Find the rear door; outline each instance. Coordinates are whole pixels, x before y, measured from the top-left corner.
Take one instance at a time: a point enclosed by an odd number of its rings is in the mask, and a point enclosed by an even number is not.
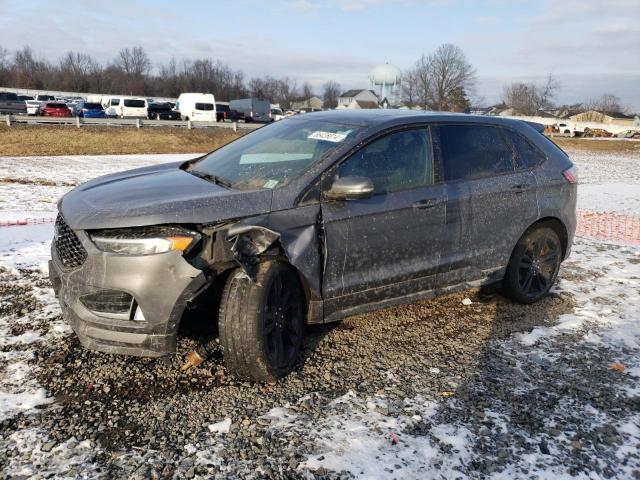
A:
[[[481,277],[498,267],[505,266],[518,239],[525,229],[538,218],[536,198],[536,178],[530,169],[517,169],[514,149],[507,143],[502,127],[485,124],[440,124],[436,129],[436,149],[442,158],[444,176],[447,186],[448,203],[446,233],[450,250],[446,253],[451,265],[441,280],[445,283],[455,283]]]
[[[329,188],[335,177],[364,176],[372,180],[375,190],[372,198],[346,201],[322,200],[322,217],[326,244],[325,271],[323,279],[323,297],[329,300],[362,292],[366,293],[363,298],[351,296],[340,307],[388,297],[397,296],[428,288],[430,278],[438,269],[445,215],[445,186],[435,180],[430,130],[425,127],[387,134],[363,147],[323,179],[323,188]]]

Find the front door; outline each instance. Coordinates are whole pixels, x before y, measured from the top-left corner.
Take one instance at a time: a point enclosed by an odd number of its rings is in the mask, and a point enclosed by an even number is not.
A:
[[[341,201],[322,200],[322,218],[325,235],[325,269],[323,279],[323,297],[327,300],[343,297],[342,307],[401,295],[428,288],[429,279],[438,269],[443,240],[442,236],[445,219],[445,186],[434,182],[433,156],[429,129],[425,127],[391,133],[373,141],[346,160],[322,182],[328,188],[336,177],[363,176],[372,179],[374,191],[372,198]]]

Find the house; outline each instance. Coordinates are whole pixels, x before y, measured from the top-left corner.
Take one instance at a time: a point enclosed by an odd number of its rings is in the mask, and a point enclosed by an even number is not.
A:
[[[607,124],[633,127],[635,119],[634,116],[619,112],[602,112],[594,110],[590,110],[576,114],[569,117],[570,120],[578,122],[595,122]]]
[[[380,107],[377,101],[359,100],[354,100],[345,108],[352,109],[376,109],[380,108]]]
[[[316,96],[314,96],[306,100],[294,102],[291,103],[291,109],[297,111],[304,111],[308,112],[322,110],[323,108],[323,100]]]
[[[349,90],[338,97],[338,108],[347,108],[355,102],[375,102],[376,106],[374,108],[378,108],[379,98],[373,90],[357,89]],[[367,108],[371,108],[373,107],[364,107]],[[356,107],[359,108],[364,108],[362,107]]]

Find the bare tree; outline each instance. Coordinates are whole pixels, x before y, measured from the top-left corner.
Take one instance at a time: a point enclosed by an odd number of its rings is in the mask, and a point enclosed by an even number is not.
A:
[[[312,87],[310,83],[309,82],[305,82],[302,86],[302,99],[304,100],[308,100],[312,97],[314,96]]]
[[[77,92],[87,91],[90,84],[90,75],[96,71],[96,64],[89,55],[82,53],[69,51],[61,60],[58,73],[60,81],[60,88],[64,90],[69,90]]]
[[[410,107],[419,106],[428,110],[459,110],[463,104],[469,103],[461,100],[466,97],[466,89],[472,86],[475,80],[475,71],[460,48],[451,44],[443,44],[434,52],[428,55],[423,54],[409,71],[405,73],[403,83],[403,95],[405,103]]]
[[[323,104],[324,108],[333,109],[337,107],[338,103],[338,98],[340,94],[340,86],[336,81],[331,80],[326,82],[323,86],[324,91],[323,96]]]
[[[273,103],[279,104],[282,108],[286,109],[290,108],[290,104],[300,98],[297,88],[297,82],[287,77],[281,79],[277,79],[273,77],[267,76],[263,78],[254,78],[250,80],[248,86],[249,94],[254,97],[269,99]]]
[[[14,82],[16,87],[41,89],[45,86],[45,81],[50,75],[51,67],[46,61],[42,60],[36,59],[34,54],[30,47],[26,46],[23,49],[16,51],[14,55],[13,68],[13,74]]]
[[[418,96],[419,84],[417,76],[415,69],[411,69],[403,74],[402,79],[402,83],[401,87],[402,93],[402,100],[405,105],[410,108],[413,108],[419,105],[419,100]]]
[[[468,62],[464,53],[459,47],[452,44],[442,44],[434,53],[429,56],[429,63],[433,86],[433,98],[434,108],[441,111],[453,109],[453,97],[456,96],[456,102],[458,102],[460,92],[464,92],[464,88],[474,80],[475,71],[469,62]]]
[[[621,104],[621,99],[617,96],[613,94],[605,93],[600,97],[596,99],[590,99],[584,106],[586,110],[594,110],[600,112],[604,114],[609,114],[617,112],[621,112],[623,108]]]
[[[549,74],[545,83],[540,85],[534,83],[516,82],[506,86],[503,91],[503,101],[509,107],[522,114],[531,116],[536,115],[541,108],[546,108],[551,107],[556,94],[560,87],[558,80],[551,74]]]
[[[131,48],[125,48],[120,51],[118,57],[115,62],[115,65],[122,69],[128,75],[141,77],[148,74],[151,68],[151,62],[143,47],[138,46]]]
[[[0,47],[0,85],[4,85],[10,82],[11,73],[11,69],[9,57],[9,51],[1,46]]]

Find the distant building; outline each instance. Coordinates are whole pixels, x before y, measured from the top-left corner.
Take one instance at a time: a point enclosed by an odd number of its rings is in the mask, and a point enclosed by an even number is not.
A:
[[[306,100],[291,103],[291,109],[298,111],[308,111],[306,112],[314,111],[323,110],[323,100],[315,96],[314,96]]]
[[[338,97],[338,108],[378,108],[379,98],[373,90],[357,89],[349,90]],[[375,107],[364,107],[361,105],[370,105],[371,101],[375,103]]]
[[[608,112],[606,113],[594,110],[590,110],[573,115],[569,117],[570,120],[580,122],[596,122],[613,125],[627,126],[631,127],[634,126],[635,116],[625,114],[621,112]]]
[[[464,112],[465,114],[480,115],[487,115],[491,113],[492,109],[492,107],[472,107],[465,108]]]

